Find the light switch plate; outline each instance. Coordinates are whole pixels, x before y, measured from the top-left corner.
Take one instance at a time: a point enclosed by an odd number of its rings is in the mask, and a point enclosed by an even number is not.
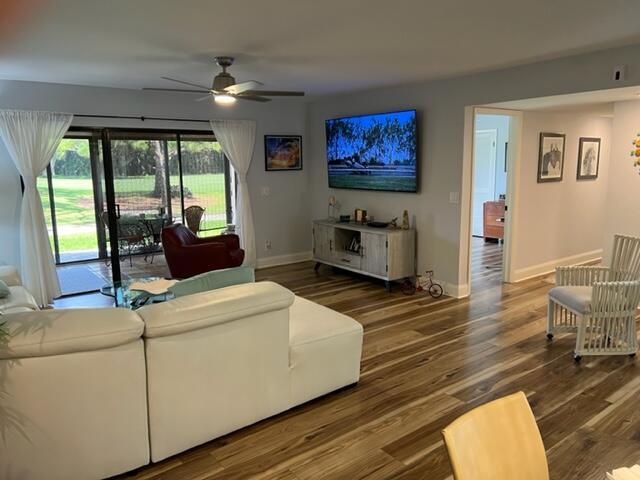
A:
[[[449,202],[452,204],[459,204],[460,200],[460,197],[459,192],[450,192],[449,195]]]

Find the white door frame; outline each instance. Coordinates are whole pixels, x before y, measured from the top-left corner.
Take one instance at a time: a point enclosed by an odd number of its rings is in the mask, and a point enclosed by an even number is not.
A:
[[[494,114],[510,116],[509,137],[509,147],[507,153],[507,182],[506,203],[503,260],[503,282],[511,282],[514,277],[512,259],[517,248],[517,216],[519,197],[517,187],[519,180],[522,151],[522,123],[523,116],[521,111],[475,106],[465,107],[463,150],[463,169],[461,195],[461,211],[459,267],[458,271],[459,277],[458,297],[468,296],[471,292],[471,235],[474,153],[475,119],[477,114]]]

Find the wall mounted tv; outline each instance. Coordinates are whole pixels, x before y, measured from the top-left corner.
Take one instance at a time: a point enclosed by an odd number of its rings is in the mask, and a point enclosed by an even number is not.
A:
[[[417,192],[417,143],[416,110],[346,117],[326,120],[326,149],[328,168],[329,187],[336,188],[359,189],[404,192]]]

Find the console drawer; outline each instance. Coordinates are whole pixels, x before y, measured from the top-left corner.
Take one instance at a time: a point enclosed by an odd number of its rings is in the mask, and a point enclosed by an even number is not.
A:
[[[360,270],[362,263],[362,257],[359,255],[351,254],[347,253],[335,252],[334,261],[336,264],[343,265],[347,267]]]

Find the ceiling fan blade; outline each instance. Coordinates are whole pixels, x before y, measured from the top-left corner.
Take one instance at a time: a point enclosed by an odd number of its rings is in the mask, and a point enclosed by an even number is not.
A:
[[[236,95],[235,98],[239,99],[255,101],[262,102],[268,102],[272,100],[266,97],[251,95]]]
[[[193,83],[180,80],[168,77],[161,77],[162,79],[187,85],[196,87],[204,89],[208,91],[210,90],[209,87],[198,84]]]
[[[206,90],[198,90],[178,89],[160,88],[144,87],[143,90],[154,91],[174,92],[185,93],[210,93],[210,91]]]
[[[224,90],[229,93],[233,94],[237,94],[245,92],[249,90],[252,90],[263,85],[262,83],[257,81],[252,80],[248,81],[239,83],[226,87]]]
[[[249,90],[242,93],[253,95],[272,96],[304,96],[306,92],[298,91],[277,91],[255,90]]]

